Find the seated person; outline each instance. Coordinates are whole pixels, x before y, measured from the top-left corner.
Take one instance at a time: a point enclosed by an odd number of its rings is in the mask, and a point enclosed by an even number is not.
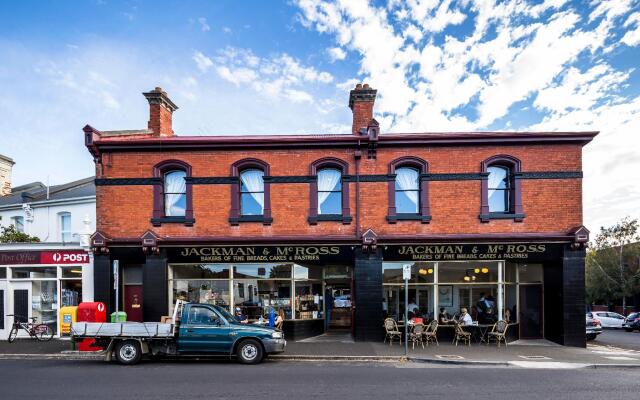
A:
[[[420,312],[418,309],[414,309],[415,312],[411,314],[413,314],[412,318],[410,318],[410,324],[423,324],[424,322],[424,321]]]
[[[242,324],[247,324],[248,322],[248,317],[242,313],[241,309],[238,307],[236,307],[234,316],[237,322],[244,323]]]
[[[461,313],[458,319],[458,321],[461,325],[465,326],[469,326],[473,324],[473,321],[471,317],[468,313],[468,312],[467,308],[461,308]]]
[[[440,312],[438,315],[438,323],[441,324],[450,324],[452,321],[451,317],[449,315],[444,307],[442,307],[440,308]]]
[[[281,309],[279,309],[276,317],[274,323],[275,321],[275,328],[279,330],[282,330],[284,319],[284,311]]]
[[[503,318],[507,323],[511,323],[511,313],[510,309],[506,308],[504,312],[504,318]]]

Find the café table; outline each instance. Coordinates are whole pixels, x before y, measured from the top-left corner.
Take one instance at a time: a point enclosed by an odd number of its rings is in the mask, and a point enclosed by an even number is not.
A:
[[[486,343],[486,337],[488,330],[495,324],[475,324],[471,325],[462,325],[462,329],[471,333],[473,338],[476,343]]]

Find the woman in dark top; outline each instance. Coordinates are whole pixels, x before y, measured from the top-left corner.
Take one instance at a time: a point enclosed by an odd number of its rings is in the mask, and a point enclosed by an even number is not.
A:
[[[440,308],[440,312],[438,315],[438,323],[441,324],[447,324],[451,323],[451,319],[446,311],[447,310],[443,307]]]

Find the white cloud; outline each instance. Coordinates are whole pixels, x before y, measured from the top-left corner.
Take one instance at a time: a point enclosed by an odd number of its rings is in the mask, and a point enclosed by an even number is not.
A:
[[[330,62],[333,62],[345,59],[347,54],[344,50],[338,47],[334,47],[332,48],[328,48],[327,51],[328,54],[330,59]]]
[[[222,28],[223,32],[227,34],[231,34],[232,33],[232,29],[228,27],[226,27],[226,26]]]
[[[215,59],[217,64],[216,71],[221,78],[236,85],[247,85],[260,94],[272,99],[286,99],[295,103],[314,103],[314,97],[305,89],[309,85],[318,85],[327,84],[333,82],[333,76],[327,72],[317,70],[316,68],[302,65],[300,61],[285,53],[266,58],[256,56],[251,50],[232,47],[228,47],[220,51]]]
[[[212,60],[201,52],[199,51],[194,51],[192,58],[195,62],[197,66],[200,71],[205,72],[209,69],[214,65]]]
[[[210,31],[210,27],[207,22],[207,19],[204,17],[200,17],[198,18],[198,22],[200,25],[201,31],[204,32]]]
[[[574,4],[565,0],[527,1],[467,0],[458,2],[431,0],[388,1],[383,7],[365,0],[339,0],[331,1],[297,0],[302,26],[332,37],[335,45],[360,56],[358,77],[335,85],[341,90],[351,89],[355,82],[366,81],[378,90],[379,97],[374,111],[384,130],[398,132],[498,129],[571,130],[588,129],[603,130],[594,142],[585,148],[585,215],[587,223],[594,226],[623,216],[622,212],[636,212],[640,199],[640,180],[631,168],[619,169],[618,159],[630,164],[640,164],[640,156],[633,161],[626,149],[639,147],[640,100],[627,91],[632,70],[617,69],[608,58],[617,48],[640,45],[640,15],[637,11],[637,0],[602,1]],[[540,120],[526,125],[511,117],[521,111]],[[605,213],[606,195],[619,200],[616,213]],[[598,170],[603,164],[618,169],[616,179],[609,179],[606,172]]]

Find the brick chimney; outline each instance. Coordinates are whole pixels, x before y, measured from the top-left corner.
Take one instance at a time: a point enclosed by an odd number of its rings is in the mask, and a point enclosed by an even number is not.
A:
[[[148,123],[148,129],[152,131],[155,136],[161,136],[165,137],[174,135],[174,132],[172,128],[172,113],[179,108],[169,99],[166,92],[159,87],[156,87],[155,89],[149,92],[143,93],[150,105],[150,115]]]
[[[353,114],[352,131],[353,135],[360,135],[360,129],[365,128],[366,129],[373,117],[373,108],[377,92],[377,90],[370,88],[368,84],[362,84],[358,83],[354,89],[350,91],[349,104]]]
[[[11,158],[4,156],[0,154],[0,196],[3,196],[11,194],[11,186],[12,168],[15,163]]]

